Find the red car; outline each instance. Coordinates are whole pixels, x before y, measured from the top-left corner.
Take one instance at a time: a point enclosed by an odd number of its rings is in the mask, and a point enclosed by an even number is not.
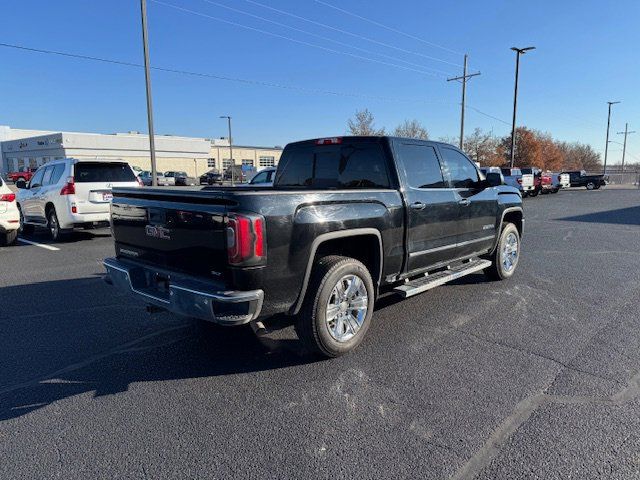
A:
[[[29,181],[37,169],[38,168],[29,168],[25,171],[11,172],[7,174],[6,178],[14,183],[20,180]]]

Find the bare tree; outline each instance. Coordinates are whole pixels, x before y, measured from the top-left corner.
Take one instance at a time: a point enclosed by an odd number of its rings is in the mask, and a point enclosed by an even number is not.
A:
[[[465,152],[475,161],[484,166],[502,165],[503,161],[503,157],[498,153],[498,146],[499,140],[490,132],[484,132],[479,128],[475,128],[472,134],[466,136],[463,144]]]
[[[348,120],[347,126],[351,135],[360,135],[364,136],[371,135],[385,135],[385,129],[383,128],[379,129],[375,128],[374,117],[372,113],[366,108],[363,110],[356,111],[354,117]]]
[[[402,137],[420,139],[428,140],[429,136],[428,132],[426,129],[418,120],[415,119],[411,120],[406,120],[394,130],[394,136]]]

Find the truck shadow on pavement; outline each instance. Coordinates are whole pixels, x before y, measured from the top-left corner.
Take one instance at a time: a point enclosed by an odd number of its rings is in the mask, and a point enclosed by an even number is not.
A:
[[[567,221],[593,223],[615,224],[624,225],[640,225],[640,206],[633,206],[635,207],[630,207],[611,210],[580,215],[561,218],[556,219],[559,221]]]
[[[127,297],[113,295],[98,277],[4,287],[0,291],[0,302],[6,304],[9,298],[35,299],[16,314],[0,314],[0,349],[3,359],[0,363],[0,421],[19,417],[69,397],[92,392],[97,397],[125,392],[133,383],[166,381],[220,376],[285,368],[314,362],[319,359],[304,354],[286,323],[276,324],[275,334],[259,339],[249,327],[224,328],[162,313],[150,316],[139,303],[130,301]]]

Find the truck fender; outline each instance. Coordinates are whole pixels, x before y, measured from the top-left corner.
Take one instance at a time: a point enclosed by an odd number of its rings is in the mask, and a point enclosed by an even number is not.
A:
[[[379,269],[378,276],[374,280],[377,292],[380,284],[383,268],[384,259],[383,254],[382,238],[380,232],[374,228],[358,228],[354,229],[343,230],[321,234],[313,240],[310,250],[309,256],[300,292],[296,301],[290,310],[290,314],[294,315],[298,313],[303,304],[314,263],[317,250],[322,243],[339,238],[367,235],[373,235],[378,239],[379,255]]]
[[[502,230],[505,216],[511,212],[519,212],[522,216],[522,220],[521,225],[517,226],[521,237],[524,230],[524,216],[522,207],[509,207],[504,209],[501,216],[499,225],[497,230],[497,234],[495,242],[491,251],[493,253],[498,244],[500,238],[500,234]]]

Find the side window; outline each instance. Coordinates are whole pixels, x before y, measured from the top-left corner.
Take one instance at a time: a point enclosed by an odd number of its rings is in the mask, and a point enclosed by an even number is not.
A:
[[[400,144],[398,149],[400,158],[406,172],[407,181],[412,188],[444,188],[445,186],[439,161],[434,147],[426,145],[414,144]]]
[[[441,147],[441,151],[443,155],[445,164],[445,172],[449,179],[450,183],[453,188],[472,188],[479,179],[478,172],[476,168],[467,157],[458,151],[450,148]]]
[[[42,185],[45,186],[50,185],[51,181],[52,174],[54,169],[54,167],[50,166],[46,168],[43,177]]]
[[[53,172],[51,176],[50,184],[54,185],[58,183],[60,180],[64,172],[65,168],[65,164],[58,164],[52,167],[54,171]]]
[[[32,178],[30,182],[30,188],[33,188],[41,186],[45,169],[44,168],[40,168],[35,174]]]
[[[267,172],[260,172],[262,173],[258,173],[251,181],[252,184],[258,184],[267,182]]]

